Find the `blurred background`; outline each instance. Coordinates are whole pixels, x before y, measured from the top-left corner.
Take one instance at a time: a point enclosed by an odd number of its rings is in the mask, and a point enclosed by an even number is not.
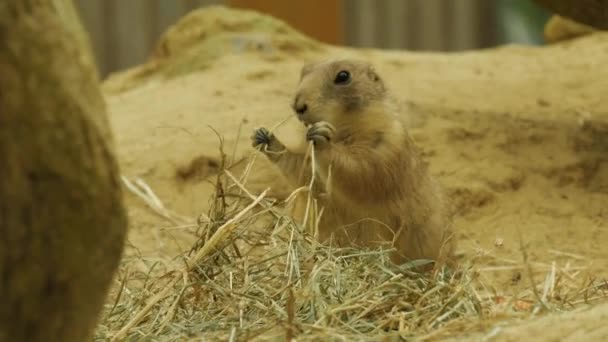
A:
[[[304,33],[324,42],[349,46],[426,51],[458,51],[490,47],[507,43],[543,44],[543,27],[550,15],[530,0],[207,0],[76,0],[84,24],[90,34],[102,76],[144,62],[152,51],[158,38],[167,28],[188,12],[202,6],[223,5],[256,10],[280,18]]]

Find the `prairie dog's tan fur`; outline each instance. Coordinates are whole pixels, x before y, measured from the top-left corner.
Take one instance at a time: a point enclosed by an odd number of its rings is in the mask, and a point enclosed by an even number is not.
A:
[[[319,225],[319,240],[341,246],[357,246],[370,247],[393,242],[396,251],[391,259],[398,263],[413,259],[440,259],[440,254],[447,257],[452,251],[450,224],[440,187],[429,174],[417,148],[410,138],[398,109],[372,65],[358,60],[336,60],[320,63],[310,64],[303,67],[293,106],[300,121],[309,126],[306,139],[314,142],[317,184],[322,184],[314,193],[324,210]],[[303,154],[287,151],[282,143],[266,129],[260,128],[252,136],[254,146],[263,145],[265,153],[291,181],[297,182],[302,168],[309,168]]]

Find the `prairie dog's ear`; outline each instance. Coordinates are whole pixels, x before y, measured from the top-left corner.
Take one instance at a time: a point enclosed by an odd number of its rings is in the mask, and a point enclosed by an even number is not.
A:
[[[370,65],[367,69],[367,74],[371,81],[382,83],[382,80],[376,71],[374,67]]]
[[[301,69],[300,76],[300,80],[305,76],[310,73],[313,69],[315,67],[316,63],[311,63],[304,65]]]

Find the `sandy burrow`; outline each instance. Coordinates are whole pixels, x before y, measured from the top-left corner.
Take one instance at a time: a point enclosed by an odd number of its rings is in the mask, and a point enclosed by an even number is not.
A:
[[[538,282],[553,261],[558,268],[590,265],[596,276],[605,278],[608,268],[608,249],[603,247],[608,238],[608,110],[608,33],[599,33],[548,47],[507,46],[494,49],[447,54],[355,49],[328,46],[303,38],[284,24],[258,14],[213,7],[193,13],[175,26],[158,46],[179,46],[168,55],[156,56],[148,63],[112,77],[104,84],[123,174],[128,178],[141,177],[168,207],[185,216],[196,217],[207,209],[219,156],[219,142],[211,127],[224,137],[224,148],[230,159],[240,160],[251,155],[248,134],[259,125],[271,126],[293,115],[289,107],[302,64],[320,59],[346,57],[363,58],[375,64],[391,90],[407,107],[413,136],[423,149],[433,172],[445,186],[459,212],[456,221],[460,253],[465,257],[477,256],[482,278],[492,283],[500,293],[511,293],[530,284],[523,281],[521,243],[526,247]],[[126,193],[131,222],[130,243],[145,256],[167,258],[190,246],[193,236],[151,212],[140,199]],[[281,198],[291,190],[263,158],[258,157],[248,186],[254,193],[271,186],[273,194]],[[303,143],[302,129],[293,118],[276,130],[293,147]],[[171,62],[187,68],[170,77],[163,76]],[[495,271],[483,267],[506,266]],[[306,41],[303,47],[289,43]],[[194,161],[195,168],[185,170]]]

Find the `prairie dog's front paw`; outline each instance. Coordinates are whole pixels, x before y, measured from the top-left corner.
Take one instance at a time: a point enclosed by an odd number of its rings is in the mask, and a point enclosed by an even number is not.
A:
[[[264,147],[270,145],[274,138],[273,134],[268,131],[268,129],[264,128],[259,128],[254,131],[254,132],[251,137],[252,142],[252,146],[255,148],[261,145]]]
[[[317,148],[324,148],[328,146],[334,135],[335,129],[331,124],[325,121],[315,122],[308,130],[307,133],[307,141],[312,141]]]

